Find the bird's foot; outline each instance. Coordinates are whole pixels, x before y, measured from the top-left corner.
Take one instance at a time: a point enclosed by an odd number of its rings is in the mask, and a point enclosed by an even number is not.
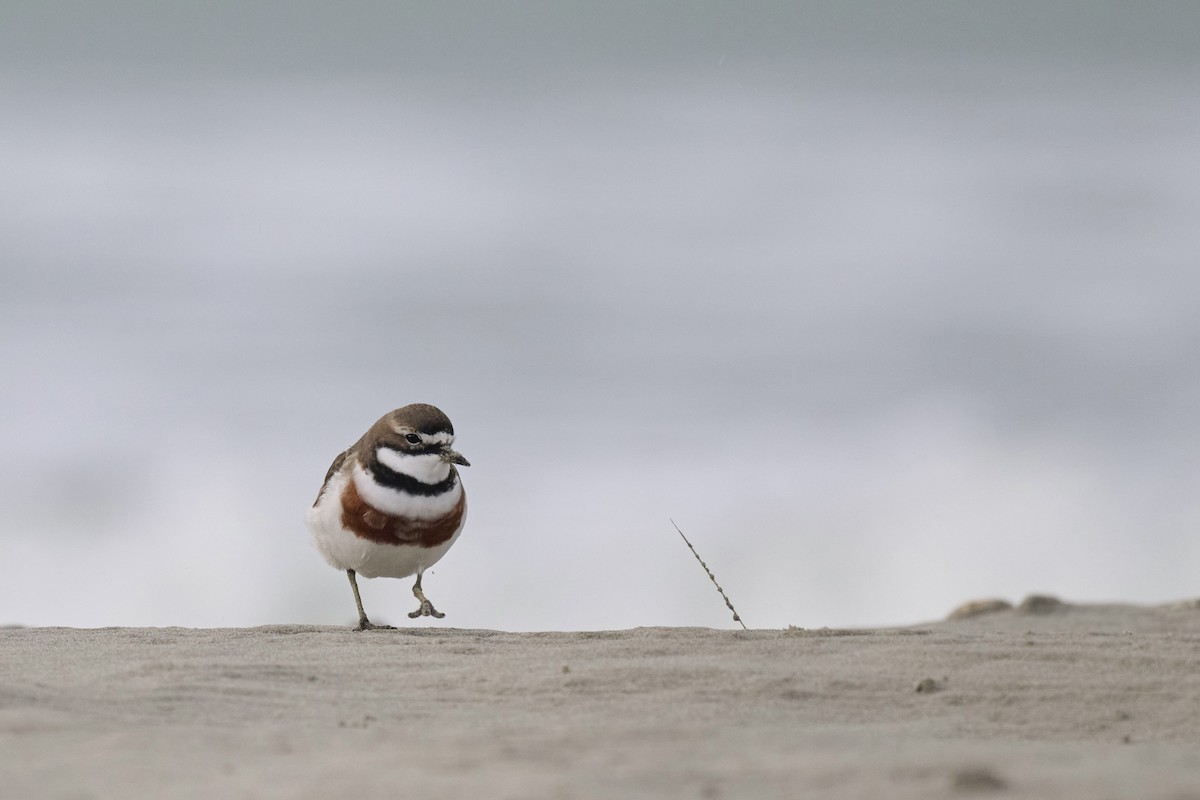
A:
[[[354,630],[358,631],[375,630],[396,630],[396,626],[384,625],[378,625],[371,622],[365,617],[364,617],[359,620],[359,624]]]
[[[413,596],[420,601],[420,606],[415,612],[410,612],[408,616],[413,619],[424,616],[430,616],[440,619],[446,616],[437,610],[429,600],[425,597],[422,587],[422,573],[418,573],[417,578],[412,589]]]
[[[445,614],[437,610],[429,600],[422,597],[420,607],[415,611],[409,613],[408,616],[413,619],[425,616],[431,616],[439,619],[444,618]]]

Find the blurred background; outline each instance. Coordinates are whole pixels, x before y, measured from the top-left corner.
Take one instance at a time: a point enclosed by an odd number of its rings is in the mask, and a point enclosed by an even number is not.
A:
[[[303,521],[331,460],[386,410],[414,401],[437,403],[455,421],[471,508],[464,536],[423,583],[446,625],[520,630],[735,624],[668,519],[682,526],[751,627],[906,624],[938,618],[966,599],[1050,591],[1072,600],[1170,601],[1200,594],[1200,5],[1187,3],[1031,2],[574,3],[5,2],[0,18],[0,623],[68,626],[350,624],[356,616],[347,581],[316,554]],[[362,583],[371,618],[408,625],[410,580]]]

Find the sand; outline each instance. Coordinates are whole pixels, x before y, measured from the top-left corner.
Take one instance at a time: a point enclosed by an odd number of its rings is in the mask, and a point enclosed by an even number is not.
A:
[[[654,628],[602,632],[512,633],[442,627],[360,633],[331,627],[273,626],[249,629],[0,629],[0,798],[339,798],[860,797],[1200,798],[1200,604],[1157,607],[1065,605],[1047,601],[898,630],[730,630]]]

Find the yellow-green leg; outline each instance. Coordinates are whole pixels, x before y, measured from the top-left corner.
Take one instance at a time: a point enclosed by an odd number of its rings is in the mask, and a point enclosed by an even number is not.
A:
[[[425,596],[423,592],[421,583],[422,573],[418,573],[417,578],[412,590],[413,594],[421,603],[420,607],[415,611],[408,614],[409,618],[417,618],[423,616],[431,616],[439,619],[444,617],[445,615],[437,610]]]
[[[394,626],[382,625],[377,625],[369,621],[364,609],[356,579],[356,574],[354,570],[347,570],[347,574],[352,588],[359,616],[359,623],[355,630],[362,631],[376,629],[395,629]]]

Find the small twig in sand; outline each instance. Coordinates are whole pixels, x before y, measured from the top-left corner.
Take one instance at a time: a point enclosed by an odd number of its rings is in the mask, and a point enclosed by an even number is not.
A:
[[[684,534],[672,518],[670,521],[689,548],[697,560],[703,568],[723,599],[726,605],[733,614],[733,620],[739,623],[744,629],[749,630],[742,620],[728,597],[717,581],[712,571],[708,568],[707,564],[703,561],[694,547]]]

